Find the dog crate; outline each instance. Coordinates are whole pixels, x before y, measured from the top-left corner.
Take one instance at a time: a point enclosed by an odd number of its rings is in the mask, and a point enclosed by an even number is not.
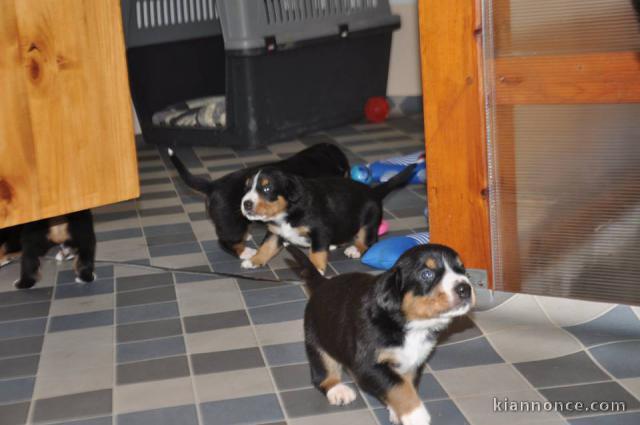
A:
[[[392,32],[400,26],[400,17],[391,14],[388,0],[122,0],[122,8],[132,97],[145,140],[149,143],[227,146],[251,148],[362,119],[365,101],[372,96],[384,96],[386,92]]]

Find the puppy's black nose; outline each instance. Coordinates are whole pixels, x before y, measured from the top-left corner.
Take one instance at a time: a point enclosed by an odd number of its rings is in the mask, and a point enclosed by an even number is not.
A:
[[[470,298],[471,294],[471,286],[466,283],[462,283],[457,285],[454,289],[458,296],[462,299],[466,299]]]
[[[251,211],[253,208],[253,202],[249,200],[245,200],[243,203],[243,206],[246,211]]]

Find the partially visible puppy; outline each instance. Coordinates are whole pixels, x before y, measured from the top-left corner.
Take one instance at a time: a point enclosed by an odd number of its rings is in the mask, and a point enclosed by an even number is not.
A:
[[[84,210],[59,217],[37,221],[0,230],[0,265],[5,264],[14,256],[21,255],[21,268],[20,277],[14,284],[16,288],[23,289],[31,288],[39,280],[40,258],[46,254],[49,249],[56,245],[62,245],[62,260],[71,257],[75,254],[75,261],[74,266],[77,277],[76,282],[90,282],[95,279],[94,268],[96,245],[92,214],[90,210]]]
[[[173,150],[168,149],[169,157],[185,183],[191,188],[206,195],[206,208],[215,228],[220,246],[227,252],[242,259],[252,258],[257,252],[253,249],[245,246],[245,241],[248,234],[248,229],[250,222],[240,213],[240,205],[247,179],[258,171],[259,167],[251,167],[238,170],[213,181],[193,175],[180,160]],[[320,143],[303,150],[287,159],[264,165],[270,166],[288,173],[304,177],[316,177],[331,176],[344,177],[348,175],[350,168],[348,159],[345,155],[337,146],[327,143]]]
[[[475,302],[475,295],[458,254],[449,247],[432,244],[414,247],[402,255],[392,269],[378,276],[362,273],[347,273],[328,280],[318,273],[315,267],[299,249],[288,245],[288,250],[303,269],[302,276],[310,291],[310,298],[305,311],[304,321],[305,345],[314,386],[325,394],[331,405],[346,405],[355,400],[357,393],[340,381],[343,366],[350,372],[358,386],[387,406],[392,423],[407,425],[429,425],[430,417],[419,396],[417,389],[428,357],[436,343],[439,332],[445,329],[452,318],[466,314]]]
[[[303,179],[275,168],[265,168],[258,171],[249,179],[246,193],[242,199],[241,209],[244,216],[251,220],[267,222],[269,232],[256,255],[242,262],[242,268],[255,268],[266,264],[280,249],[284,240],[297,245],[311,248],[311,260],[322,274],[326,268],[330,245],[352,244],[344,252],[349,258],[359,258],[377,239],[379,226],[382,219],[382,199],[394,190],[407,184],[415,170],[415,164],[408,167],[388,181],[373,188],[353,180],[340,178]]]

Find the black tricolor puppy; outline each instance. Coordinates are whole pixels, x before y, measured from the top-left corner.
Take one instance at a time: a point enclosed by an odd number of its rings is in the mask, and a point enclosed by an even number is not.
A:
[[[341,371],[343,367],[349,371],[361,389],[374,396],[388,407],[391,422],[406,425],[426,425],[430,423],[430,417],[417,392],[421,376],[428,357],[435,345],[439,333],[446,328],[452,318],[466,314],[475,302],[475,295],[460,258],[454,250],[444,246],[432,244],[414,247],[402,255],[392,269],[378,276],[362,273],[349,273],[328,279],[319,274],[314,266],[300,250],[292,246],[286,247],[303,269],[302,276],[311,293],[304,315],[305,344],[314,386],[324,393],[331,405],[347,405],[356,398],[356,393],[341,382]]]
[[[243,259],[251,258],[256,254],[255,250],[245,246],[245,241],[248,234],[249,221],[243,216],[240,210],[240,206],[246,184],[248,178],[256,173],[261,167],[250,167],[233,172],[213,181],[193,175],[178,158],[173,150],[169,149],[169,157],[185,183],[193,189],[206,195],[206,209],[215,227],[219,243],[224,250]],[[264,165],[289,173],[305,177],[311,177],[334,176],[343,177],[347,176],[350,170],[349,161],[345,155],[337,146],[327,143],[321,143],[312,146],[284,160]]]
[[[322,274],[327,266],[328,250],[331,245],[351,244],[344,252],[349,258],[359,258],[371,245],[377,241],[378,229],[382,219],[382,199],[394,190],[407,184],[416,169],[412,164],[386,182],[372,188],[366,185],[350,179],[334,178],[303,179],[297,176],[272,168],[264,168],[255,173],[250,180],[242,201],[242,212],[248,219],[267,222],[269,231],[262,245],[256,255],[242,262],[242,268],[255,268],[265,264],[281,249],[283,239],[297,245],[311,248],[311,260]]]
[[[84,210],[63,216],[41,220],[0,230],[0,266],[14,256],[21,255],[21,267],[20,278],[13,284],[20,289],[32,288],[39,279],[40,258],[46,254],[49,249],[56,245],[62,245],[62,250],[57,259],[69,258],[75,256],[74,266],[77,277],[76,282],[90,282],[95,279],[94,268],[96,245],[92,214],[90,210]]]

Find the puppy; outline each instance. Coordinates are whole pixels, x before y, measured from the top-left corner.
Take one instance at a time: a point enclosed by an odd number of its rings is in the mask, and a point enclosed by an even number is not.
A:
[[[329,246],[352,243],[344,252],[349,258],[358,258],[377,240],[379,227],[382,217],[382,201],[384,197],[410,180],[415,170],[415,165],[411,165],[386,182],[373,188],[353,180],[340,178],[304,179],[275,168],[264,168],[255,173],[249,180],[247,191],[242,200],[241,211],[247,219],[267,222],[269,231],[264,242],[256,254],[242,263],[242,268],[255,268],[266,264],[280,249],[284,240],[297,245],[311,248],[311,260],[322,274],[326,270]]]
[[[310,298],[305,311],[304,321],[305,343],[313,385],[325,395],[331,405],[347,405],[356,399],[356,393],[341,382],[341,369],[346,367],[360,387],[387,406],[391,423],[407,425],[429,425],[430,417],[417,392],[421,376],[428,357],[435,345],[439,332],[445,329],[453,317],[467,313],[475,301],[475,295],[460,258],[454,250],[444,246],[432,244],[414,247],[401,256],[392,269],[378,276],[361,273],[347,273],[328,280],[318,273],[315,267],[300,250],[292,246],[286,247],[302,268],[302,276],[310,291]]]
[[[259,167],[251,167],[233,172],[213,181],[195,176],[189,171],[176,155],[173,149],[168,149],[169,157],[184,182],[191,188],[206,195],[205,206],[215,228],[220,246],[227,252],[245,260],[252,257],[257,253],[254,249],[244,246],[250,222],[240,213],[240,205],[247,179],[258,171]],[[327,143],[321,143],[312,146],[287,159],[265,165],[296,175],[307,177],[335,176],[342,177],[347,176],[350,170],[349,162],[346,156],[337,146]]]
[[[40,257],[44,256],[50,248],[56,245],[62,245],[62,256],[58,255],[56,259],[65,259],[76,256],[74,267],[77,275],[76,282],[83,283],[95,280],[94,267],[96,244],[92,215],[90,210],[85,210],[59,217],[37,221],[0,230],[0,265],[6,264],[13,257],[21,254],[21,267],[20,278],[13,284],[19,289],[25,289],[33,287],[39,279]]]

